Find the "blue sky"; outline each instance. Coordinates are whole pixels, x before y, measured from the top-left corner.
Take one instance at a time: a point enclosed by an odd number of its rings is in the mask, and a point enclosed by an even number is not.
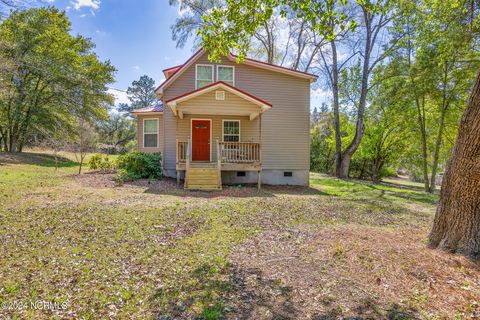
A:
[[[96,45],[96,52],[102,60],[109,59],[117,69],[116,82],[110,87],[124,91],[132,82],[144,74],[150,75],[158,85],[164,78],[162,70],[168,67],[180,64],[190,57],[193,51],[191,41],[182,49],[176,47],[176,43],[172,40],[170,27],[179,15],[178,8],[169,5],[167,0],[145,0],[137,1],[115,0],[47,0],[52,5],[66,11],[72,25],[72,33],[91,38]],[[121,92],[110,91],[116,95],[116,103],[126,101],[126,95]],[[312,107],[319,104],[319,98],[317,93],[312,93]]]

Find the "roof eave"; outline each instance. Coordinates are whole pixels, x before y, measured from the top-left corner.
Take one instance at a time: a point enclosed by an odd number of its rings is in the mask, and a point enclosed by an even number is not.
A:
[[[136,112],[132,111],[131,114],[135,115],[133,116],[144,115],[160,115],[165,113],[163,111],[149,112]]]
[[[276,65],[256,60],[249,58],[245,58],[242,63],[249,65],[255,66],[260,68],[283,73],[302,78],[309,79],[311,83],[318,79],[318,76],[305,72],[291,69]],[[231,62],[236,62],[237,56],[233,54],[229,54],[227,57]]]
[[[197,58],[201,56],[205,51],[202,47],[193,55],[177,70],[169,77],[154,90],[155,93],[161,89],[160,98],[163,94],[163,89],[166,87],[179,77],[183,72],[185,70],[193,63],[197,60]]]

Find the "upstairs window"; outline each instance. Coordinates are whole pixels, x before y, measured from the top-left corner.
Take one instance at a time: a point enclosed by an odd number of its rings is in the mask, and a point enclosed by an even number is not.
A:
[[[158,146],[158,140],[159,124],[158,119],[144,119],[143,126],[143,131],[144,137],[143,143],[145,148],[157,148]]]
[[[223,123],[223,141],[226,142],[239,142],[240,140],[240,121],[238,120],[224,120]]]
[[[213,83],[213,66],[211,65],[196,65],[196,89],[198,89]]]
[[[217,68],[217,81],[222,81],[232,86],[234,86],[234,67],[230,66],[222,66],[218,65]]]

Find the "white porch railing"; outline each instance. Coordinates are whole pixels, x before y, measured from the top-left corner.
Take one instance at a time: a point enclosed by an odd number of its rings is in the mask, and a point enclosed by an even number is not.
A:
[[[216,155],[216,161],[220,163],[261,163],[261,144],[254,142],[220,142],[216,141],[217,150]],[[177,163],[185,163],[191,161],[191,139],[187,141],[177,141],[176,158]]]
[[[248,142],[220,142],[219,145],[220,149],[221,161],[223,163],[249,163],[260,162],[261,151],[261,147],[260,143]]]

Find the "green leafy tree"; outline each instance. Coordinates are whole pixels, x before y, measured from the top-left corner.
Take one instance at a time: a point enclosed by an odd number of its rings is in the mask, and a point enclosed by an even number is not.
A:
[[[417,151],[421,156],[421,175],[427,192],[435,191],[435,182],[438,168],[441,162],[445,163],[452,145],[463,105],[475,76],[474,72],[478,69],[479,64],[478,45],[478,7],[462,1],[441,1],[425,0],[412,3],[407,2],[404,16],[395,22],[395,29],[407,35],[401,43],[402,50],[397,52],[393,61],[398,64],[394,73],[405,81],[406,93],[404,97],[411,100],[411,118],[416,119]]]
[[[155,81],[147,75],[144,75],[139,78],[139,80],[133,81],[131,86],[127,90],[127,94],[131,104],[120,104],[118,110],[122,112],[130,112],[136,109],[150,107],[158,103],[158,99],[154,93],[155,87]]]
[[[377,68],[373,77],[373,81],[378,81],[379,85],[374,87],[369,94],[369,106],[367,110],[367,117],[365,134],[361,144],[353,159],[357,164],[360,163],[358,177],[363,179],[368,176],[373,182],[378,183],[384,175],[388,174],[387,168],[396,166],[404,154],[406,148],[412,138],[408,116],[403,110],[407,108],[408,102],[403,99],[399,98],[403,83],[396,77],[385,78],[387,67],[381,66]]]
[[[107,109],[113,102],[113,97],[107,93],[107,84],[113,82],[114,67],[108,62],[101,62],[93,51],[94,44],[88,39],[70,34],[70,23],[63,11],[50,7],[14,12],[0,24],[0,61],[6,61],[6,67],[0,68],[0,132],[4,150],[12,152],[21,151],[30,136],[42,131],[54,130],[60,119],[65,127],[74,132],[77,117],[91,123],[107,117]]]
[[[336,176],[343,178],[347,177],[352,156],[358,148],[362,139],[365,127],[364,125],[367,96],[370,85],[370,78],[375,66],[386,58],[391,51],[396,47],[398,40],[387,43],[381,43],[382,35],[391,21],[399,14],[394,1],[326,1],[265,0],[261,1],[251,0],[240,1],[226,1],[225,5],[214,7],[208,14],[203,16],[205,23],[199,31],[202,41],[202,46],[208,50],[210,59],[217,60],[221,57],[226,55],[232,50],[238,51],[240,61],[245,58],[250,46],[251,39],[255,32],[277,12],[283,17],[293,14],[297,17],[308,21],[308,26],[317,32],[320,37],[330,45],[331,58],[328,62],[324,54],[321,55],[328,78],[329,85],[332,90],[335,132],[336,136]],[[361,79],[356,112],[356,129],[351,141],[347,142],[346,148],[342,147],[340,133],[340,109],[338,81],[342,64],[338,62],[337,41],[337,36],[356,35],[361,44],[360,53],[357,58],[361,60]]]
[[[135,140],[136,136],[136,128],[135,121],[129,117],[120,114],[114,113],[116,114],[110,114],[108,120],[100,122],[97,126],[97,131],[99,134],[99,142],[102,143],[113,146],[115,150],[124,150],[129,142]]]

